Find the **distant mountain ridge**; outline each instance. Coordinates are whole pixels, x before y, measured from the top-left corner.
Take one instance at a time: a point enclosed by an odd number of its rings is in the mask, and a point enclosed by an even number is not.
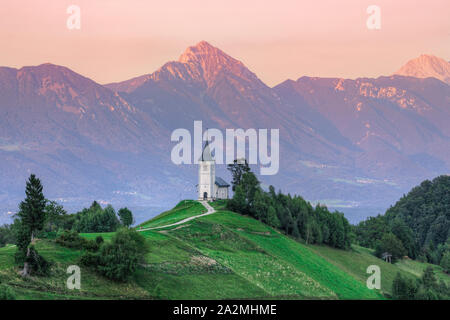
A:
[[[168,135],[148,116],[132,106],[116,93],[64,67],[48,64],[18,69],[0,67],[0,174],[3,187],[0,190],[0,198],[3,203],[2,212],[16,212],[18,200],[23,194],[24,183],[30,173],[34,172],[43,179],[47,197],[76,202],[91,196],[98,199],[110,199],[115,191],[123,191],[128,176],[139,176],[141,171],[149,170],[157,164],[153,159],[161,154],[162,137]],[[159,171],[155,170],[155,181],[147,177],[140,182],[144,185],[154,184]]]
[[[55,198],[90,199],[101,197],[108,202],[155,205],[195,196],[196,170],[194,166],[175,166],[170,160],[170,132],[178,127],[192,130],[194,120],[202,120],[205,128],[280,128],[280,171],[278,175],[261,177],[265,184],[271,183],[287,192],[302,194],[308,200],[324,202],[350,214],[350,222],[383,210],[409,188],[424,179],[450,171],[450,129],[447,124],[450,118],[450,86],[444,82],[431,78],[423,79],[397,75],[373,79],[301,78],[296,81],[288,80],[273,88],[268,87],[242,63],[206,42],[202,42],[185,50],[177,61],[167,63],[155,72],[121,82],[102,86],[66,68],[47,64],[19,69],[0,68],[0,175],[8,187],[0,189],[0,199],[20,199],[26,175],[33,170],[49,182],[49,196]]]

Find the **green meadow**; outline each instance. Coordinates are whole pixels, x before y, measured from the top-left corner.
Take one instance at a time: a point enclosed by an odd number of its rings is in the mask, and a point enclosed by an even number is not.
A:
[[[180,221],[187,218],[207,212],[206,208],[202,204],[197,201],[191,200],[184,200],[179,203],[172,209],[162,213],[154,218],[143,223],[137,226],[137,229],[143,229],[153,227],[157,227],[172,224]]]
[[[223,202],[212,204],[219,212],[192,220],[184,224],[173,227],[141,232],[150,246],[145,263],[141,265],[129,281],[125,283],[115,282],[104,278],[88,268],[81,268],[81,290],[67,290],[66,285],[68,266],[77,264],[83,251],[62,247],[51,240],[37,240],[36,247],[40,254],[53,263],[50,276],[22,278],[14,264],[15,246],[0,247],[0,282],[11,286],[19,299],[385,299],[389,297],[393,279],[398,271],[410,278],[419,278],[427,264],[405,259],[395,264],[389,264],[375,257],[370,250],[356,246],[347,251],[321,246],[304,244],[284,235],[254,219],[224,210]],[[182,201],[174,208],[140,225],[137,229],[170,224],[207,211],[202,205],[195,201]],[[369,265],[378,265],[381,269],[382,290],[369,290],[365,284],[369,275],[366,271]],[[80,234],[85,238],[94,239],[100,235],[107,241],[112,237],[113,233]],[[438,277],[447,281],[449,277],[436,267]]]

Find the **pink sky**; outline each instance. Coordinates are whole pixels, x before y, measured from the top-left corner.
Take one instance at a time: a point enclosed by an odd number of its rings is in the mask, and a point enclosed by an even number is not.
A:
[[[392,73],[408,60],[424,53],[433,54],[450,61],[450,0],[405,1],[394,0],[316,0],[312,1],[284,0],[271,1],[263,0],[84,0],[2,0],[0,11],[0,66],[19,67],[49,62],[66,66],[101,83],[120,81],[136,76],[153,72],[168,60],[176,60],[186,47],[205,40],[243,62],[267,84],[273,86],[288,78],[295,79],[301,76],[328,76],[353,78],[361,76],[375,77]],[[81,30],[68,30],[66,26],[67,15],[66,10],[71,3],[81,7]],[[381,6],[381,30],[367,30],[367,7],[373,4]]]

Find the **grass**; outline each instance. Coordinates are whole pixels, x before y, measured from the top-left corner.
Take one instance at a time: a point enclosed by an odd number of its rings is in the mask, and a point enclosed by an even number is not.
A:
[[[81,290],[70,290],[66,288],[66,282],[69,275],[65,272],[70,265],[76,265],[83,251],[61,247],[52,241],[46,240],[40,240],[36,242],[36,248],[43,257],[53,262],[50,277],[32,277],[25,279],[20,276],[15,268],[13,259],[8,258],[9,263],[6,268],[0,269],[0,282],[4,283],[12,287],[20,299],[147,299],[151,298],[146,291],[141,288],[134,282],[124,283],[114,282],[100,276],[88,268],[81,268]],[[3,262],[5,258],[13,256],[15,250],[2,248],[0,251],[0,260],[4,266]]]
[[[315,253],[352,276],[361,282],[365,284],[370,275],[366,272],[368,267],[371,265],[376,265],[380,267],[381,275],[381,289],[383,293],[391,294],[392,283],[398,271],[407,278],[415,278],[421,275],[414,275],[399,268],[396,265],[390,264],[374,256],[368,249],[357,246],[352,246],[352,249],[347,251],[340,250],[325,246],[313,245],[307,246]]]
[[[218,200],[210,202],[209,203],[214,209],[219,210],[225,210],[228,200],[224,199],[219,199],[221,200]]]
[[[106,241],[112,240],[111,239],[115,233],[116,232],[106,232],[104,233],[80,233],[80,237],[81,236],[85,238],[90,240],[94,240],[99,236],[104,237],[102,238]]]
[[[418,277],[422,275],[424,271],[427,267],[431,266],[435,272],[436,278],[438,281],[442,281],[448,286],[450,286],[450,275],[445,273],[441,267],[437,265],[430,264],[408,259],[404,259],[404,260],[397,262],[396,265],[398,268],[406,272],[413,274]]]
[[[140,233],[146,238],[150,245],[150,250],[146,257],[146,261],[149,263],[159,264],[170,262],[185,262],[190,260],[191,256],[195,254],[196,250],[178,240],[171,237],[163,233],[152,231],[145,231]]]
[[[355,246],[349,252],[324,246],[306,245],[286,236],[254,219],[224,210],[225,201],[211,203],[219,212],[193,220],[185,224],[162,230],[150,230],[141,232],[150,246],[145,263],[139,267],[128,283],[118,283],[104,278],[88,268],[82,268],[82,287],[80,291],[66,289],[67,267],[78,263],[82,251],[61,247],[51,240],[39,240],[35,246],[41,255],[54,262],[50,277],[33,277],[26,279],[20,277],[14,264],[15,246],[0,247],[0,281],[12,287],[19,299],[384,299],[383,293],[389,294],[394,276],[398,271],[410,278],[418,278],[427,265],[415,261],[405,260],[393,265],[376,258],[369,249]],[[173,223],[206,210],[197,201],[182,201],[174,208],[142,224],[141,227],[158,226]],[[367,267],[374,264],[381,267],[382,291],[370,290],[366,287]],[[92,233],[81,235],[91,240],[100,235],[108,242],[115,233]],[[440,279],[449,279],[438,266],[434,266]]]
[[[286,296],[313,298],[375,299],[383,297],[379,294],[368,289],[359,281],[319,256],[303,245],[283,235],[253,219],[224,211],[194,220],[190,227],[171,231],[172,236],[192,245],[205,255],[224,265],[243,278],[255,284],[266,292],[267,297]]]
[[[137,226],[137,229],[142,228],[156,227],[175,223],[187,218],[201,214],[207,212],[206,208],[202,204],[197,201],[191,200],[184,200],[177,204],[177,206],[170,210],[166,211],[152,219]]]
[[[6,269],[10,268],[14,266],[14,255],[16,251],[16,246],[14,245],[7,245],[7,246],[0,248],[0,271],[4,269]]]
[[[149,294],[159,299],[186,299],[190,300],[207,299],[241,299],[244,297],[252,297],[256,298],[265,296],[265,292],[256,286],[241,278],[235,274],[168,274],[160,272],[155,272],[145,269],[141,269],[135,274],[135,278],[139,285],[147,290]]]
[[[51,273],[49,277],[39,277],[35,276],[23,279],[18,273],[18,269],[14,265],[13,256],[16,248],[0,248],[0,259],[2,268],[0,270],[0,282],[9,285],[16,293],[19,299],[86,299],[151,299],[150,295],[133,281],[126,283],[114,282],[100,276],[88,268],[81,268],[81,275],[82,279],[81,290],[70,290],[66,288],[66,282],[69,275],[65,272],[69,266],[78,264],[78,260],[82,253],[80,250],[69,249],[58,245],[52,241],[46,240],[40,240],[36,242],[36,248],[43,257],[53,262],[51,269]],[[3,264],[6,259],[7,264]]]

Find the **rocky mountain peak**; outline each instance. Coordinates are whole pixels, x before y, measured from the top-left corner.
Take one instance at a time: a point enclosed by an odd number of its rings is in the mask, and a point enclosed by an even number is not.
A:
[[[434,77],[450,85],[450,63],[443,59],[429,54],[423,54],[409,61],[396,72],[393,74],[397,75],[408,76],[419,78]]]

